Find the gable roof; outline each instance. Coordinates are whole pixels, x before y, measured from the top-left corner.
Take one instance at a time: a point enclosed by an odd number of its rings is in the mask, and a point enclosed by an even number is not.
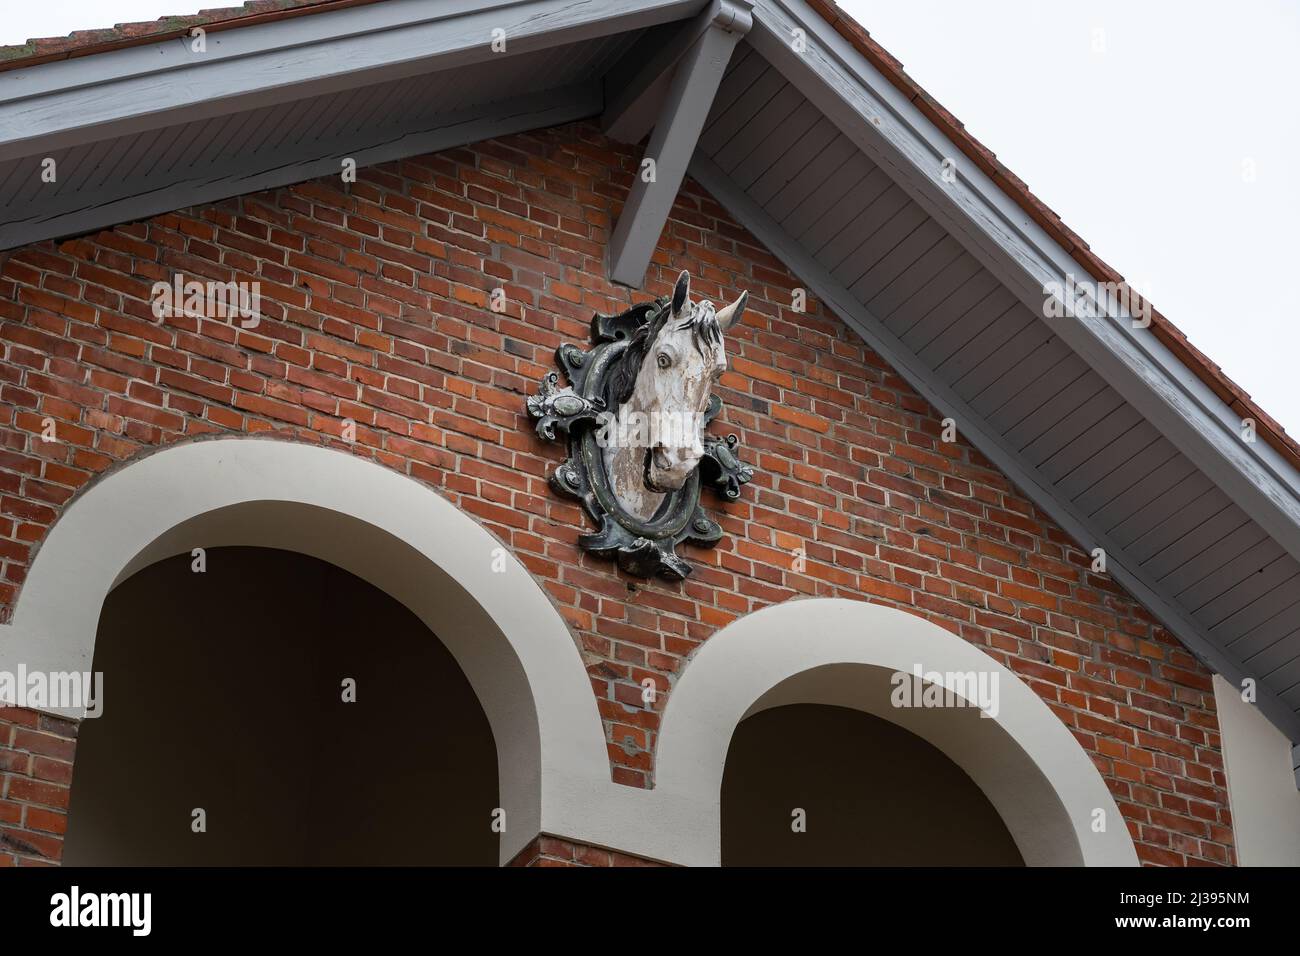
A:
[[[998,187],[1038,223],[1097,281],[1124,283],[1122,275],[1093,252],[1086,241],[1066,225],[1054,211],[1034,195],[1030,188],[969,132],[961,121],[951,114],[904,71],[903,64],[871,38],[868,32],[831,0],[808,0],[809,6],[815,10],[953,141],[965,156],[982,169]],[[1300,469],[1300,443],[1254,401],[1247,392],[1229,378],[1225,372],[1187,339],[1174,323],[1152,307],[1152,333],[1242,418],[1252,418],[1257,422],[1259,435],[1296,467]]]
[[[938,127],[1013,200],[1069,252],[1092,279],[1123,284],[1121,274],[1093,252],[1086,241],[1072,230],[957,119],[905,72],[903,65],[871,37],[867,30],[831,0],[807,0],[810,7],[847,40]],[[213,33],[311,14],[378,3],[385,0],[250,0],[244,6],[205,10],[195,14],[166,16],[157,20],[119,24],[111,28],[77,31],[68,36],[30,39],[24,44],[0,46],[0,72],[44,63],[96,54],[169,39],[188,37],[195,26]],[[1295,467],[1300,469],[1300,444],[1215,363],[1189,341],[1171,320],[1152,307],[1152,331],[1168,349],[1241,417],[1255,420],[1259,436]]]
[[[652,151],[666,129],[692,147],[689,171],[757,237],[1080,544],[1105,549],[1112,574],[1195,653],[1230,680],[1257,677],[1262,710],[1296,741],[1300,729],[1300,446],[1158,312],[1149,330],[1133,330],[1119,306],[1100,317],[1053,324],[1042,316],[1043,285],[1078,266],[1098,281],[1123,280],[830,0],[613,0],[577,5],[560,0],[266,0],[197,16],[215,31],[237,31],[200,58],[184,42],[194,18],[175,18],[12,48],[0,86],[0,250],[338,171],[340,155],[365,165],[604,113],[608,129],[649,110]],[[30,173],[45,155],[72,170],[50,194],[35,192]],[[661,195],[636,205],[638,231],[658,234],[667,212]],[[664,55],[720,32],[727,39],[707,56]],[[971,163],[952,184],[939,178],[939,159],[959,154]],[[490,54],[484,39],[499,26],[511,37],[507,54]],[[1243,417],[1255,418],[1261,442],[1248,446],[1237,434]],[[223,150],[216,127],[244,144],[236,157]],[[788,40],[796,28],[807,33],[808,50],[795,55]],[[780,125],[789,119],[804,133],[792,137]]]

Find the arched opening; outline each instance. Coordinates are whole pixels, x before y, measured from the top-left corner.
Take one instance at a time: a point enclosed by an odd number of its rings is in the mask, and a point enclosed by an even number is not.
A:
[[[486,714],[496,746],[499,799],[505,818],[498,862],[508,862],[539,833],[580,834],[592,801],[613,787],[599,713],[577,645],[555,606],[511,550],[469,516],[423,484],[376,463],[338,450],[263,438],[222,438],[172,446],[137,460],[91,485],[69,505],[41,543],[19,597],[11,624],[0,624],[0,668],[85,673],[94,667],[96,633],[107,595],[142,569],[197,548],[247,547],[280,549],[310,556],[356,576],[407,609],[451,654]],[[105,687],[105,712],[113,708],[113,683]],[[409,702],[409,720],[419,720],[420,700]]]
[[[38,549],[9,624],[0,623],[0,669],[81,673],[93,668],[96,629],[108,594],[139,570],[197,547],[273,547],[315,557],[359,577],[410,610],[448,648],[481,704],[496,743],[499,796],[508,824],[500,839],[500,862],[508,862],[540,832],[669,862],[706,865],[719,863],[722,774],[736,726],[747,717],[769,707],[803,703],[829,704],[876,714],[929,741],[965,772],[993,804],[1027,865],[1135,865],[1138,860],[1122,816],[1096,768],[1065,725],[1025,683],[977,648],[927,620],[894,608],[840,599],[797,600],[761,610],[735,622],[703,643],[671,688],[656,748],[654,790],[615,786],[595,697],[573,636],[547,595],[508,548],[455,505],[409,477],[343,452],[278,440],[222,438],[167,447],[95,482],[72,502]],[[863,679],[883,681],[918,664],[939,670],[987,671],[1001,679],[1002,699],[996,718],[952,721],[942,710],[888,710],[889,691],[865,693]],[[114,706],[110,684],[104,707]]]
[[[95,644],[95,666],[106,687],[103,715],[83,723],[78,743],[64,861],[70,865],[496,865],[499,839],[491,824],[498,801],[497,757],[491,729],[474,691],[449,651],[412,612],[375,587],[324,561],[288,551],[245,547],[206,548],[199,573],[187,552],[150,565],[119,584],[106,599]],[[202,833],[195,830],[196,811],[202,815]]]
[[[925,742],[973,783],[1012,839],[1021,860],[1028,865],[1137,865],[1137,857],[1125,821],[1099,772],[1067,727],[1026,683],[983,651],[926,619],[895,608],[843,599],[808,599],[771,606],[733,622],[699,648],[672,689],[661,728],[657,754],[656,789],[684,822],[681,833],[714,833],[717,841],[711,860],[692,855],[688,844],[664,846],[661,857],[715,863],[723,861],[724,770],[732,770],[729,752],[743,722],[770,711],[800,705],[847,709],[882,721]],[[875,738],[862,726],[858,747],[840,740],[840,752],[826,757],[842,767],[870,761],[884,731],[877,725]],[[918,689],[909,702],[894,698],[901,675],[910,678],[919,671]],[[783,807],[781,822],[788,829],[796,803]],[[932,823],[918,820],[911,835],[918,839]],[[743,729],[738,756],[751,746]],[[789,793],[778,790],[772,800],[790,801]]]
[[[883,719],[853,709],[819,704],[791,704],[757,712],[739,723],[728,750],[721,792],[721,849],[723,866],[1023,866],[1022,858],[1009,831],[986,796],[964,771],[923,738]]]

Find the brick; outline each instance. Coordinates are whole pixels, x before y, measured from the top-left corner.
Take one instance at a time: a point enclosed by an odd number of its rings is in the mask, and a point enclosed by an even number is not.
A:
[[[1087,574],[1085,553],[977,454],[938,446],[940,416],[821,303],[797,317],[783,305],[799,282],[692,182],[685,185],[642,294],[611,285],[603,273],[604,240],[626,196],[636,157],[585,123],[370,168],[349,195],[330,178],[172,214],[61,244],[17,250],[0,268],[0,382],[11,440],[0,451],[0,620],[7,619],[30,561],[75,490],[166,442],[206,434],[260,433],[340,447],[341,420],[358,423],[356,451],[436,489],[512,547],[556,604],[585,655],[609,741],[634,736],[634,753],[610,746],[611,778],[621,786],[649,786],[660,712],[640,707],[639,674],[670,688],[693,650],[739,616],[803,594],[875,601],[918,613],[989,652],[1017,672],[1090,747],[1148,864],[1223,863],[1234,855],[1209,673],[1166,635],[1123,589]],[[577,504],[554,497],[544,481],[562,453],[534,436],[522,407],[561,342],[583,344],[592,310],[613,312],[668,289],[679,263],[693,266],[700,290],[751,292],[744,328],[729,336],[724,414],[711,433],[741,435],[744,460],[761,465],[737,504],[706,503],[727,531],[717,550],[688,549],[697,570],[686,583],[632,582],[611,564],[580,555],[575,539],[589,528]],[[0,862],[49,862],[64,828],[77,727],[13,708],[0,708],[0,831],[11,835]],[[253,331],[219,320],[171,324],[148,321],[145,298],[160,263],[200,274],[244,271],[262,280],[267,319]],[[634,865],[636,858],[543,835],[519,865]],[[41,418],[58,411],[58,453],[37,445]],[[488,289],[505,286],[512,307],[504,315],[486,309]],[[804,549],[803,570],[794,570],[794,548]]]

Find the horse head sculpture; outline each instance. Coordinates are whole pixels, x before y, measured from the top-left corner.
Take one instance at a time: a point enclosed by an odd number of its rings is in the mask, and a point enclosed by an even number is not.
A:
[[[728,367],[723,334],[741,318],[748,295],[743,291],[736,301],[718,311],[710,301],[690,301],[690,276],[684,270],[677,279],[669,307],[637,330],[607,379],[606,406],[614,412],[614,428],[604,450],[606,467],[614,493],[629,511],[646,520],[652,516],[668,492],[681,488],[704,455],[703,428],[714,383]]]
[[[526,405],[541,438],[553,442],[561,431],[567,436],[569,455],[551,474],[550,485],[559,494],[580,500],[599,529],[579,536],[579,545],[589,552],[616,560],[630,574],[680,580],[690,573],[690,565],[674,552],[680,542],[713,547],[721,538],[724,530],[701,506],[700,489],[708,486],[725,501],[736,501],[754,471],[737,457],[739,438],[706,435],[705,428],[721,411],[721,401],[712,386],[728,365],[723,334],[740,320],[747,300],[746,292],[722,310],[705,301],[691,302],[689,274],[682,272],[671,296],[637,305],[616,316],[596,315],[592,321],[593,348],[588,351],[568,342],[557,349],[556,360],[569,385],[562,385],[556,372],[548,373]]]

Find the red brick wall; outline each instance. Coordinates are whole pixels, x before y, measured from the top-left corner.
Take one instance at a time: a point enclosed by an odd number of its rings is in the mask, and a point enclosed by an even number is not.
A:
[[[77,728],[76,722],[19,708],[0,707],[0,867],[56,862],[61,858],[63,837],[66,828]]]
[[[508,865],[512,867],[642,867],[663,865],[654,861],[573,841],[541,834],[527,845]]]
[[[332,178],[180,212],[57,245],[48,242],[13,253],[1,269],[0,556],[0,606],[14,603],[33,549],[78,487],[157,445],[212,434],[273,432],[295,440],[340,445],[343,419],[358,422],[354,452],[424,481],[506,541],[551,594],[583,651],[606,727],[614,779],[629,786],[652,786],[655,735],[667,693],[642,710],[640,681],[649,676],[665,691],[687,655],[720,626],[764,606],[802,595],[864,598],[916,612],[979,646],[1023,676],[1071,728],[1106,778],[1148,863],[1231,862],[1232,837],[1209,673],[1108,577],[1091,574],[1082,551],[968,444],[939,441],[941,416],[815,300],[804,315],[789,308],[797,280],[694,183],[685,184],[651,268],[646,293],[664,294],[680,268],[692,270],[695,295],[723,301],[750,290],[745,326],[728,336],[732,370],[723,378],[724,420],[715,430],[737,432],[758,475],[722,519],[727,536],[717,550],[683,549],[698,570],[683,584],[635,581],[576,549],[580,508],[551,494],[544,479],[563,451],[536,439],[522,407],[561,342],[586,342],[592,311],[614,312],[645,298],[604,281],[604,247],[639,156],[579,124],[366,170],[349,190]],[[221,320],[153,319],[149,286],[180,271],[189,276],[261,281],[263,322],[250,332]],[[55,418],[61,443],[43,444],[38,435],[44,418]],[[507,289],[508,313],[487,309],[489,290]],[[793,550],[806,552],[806,568],[796,573]]]

